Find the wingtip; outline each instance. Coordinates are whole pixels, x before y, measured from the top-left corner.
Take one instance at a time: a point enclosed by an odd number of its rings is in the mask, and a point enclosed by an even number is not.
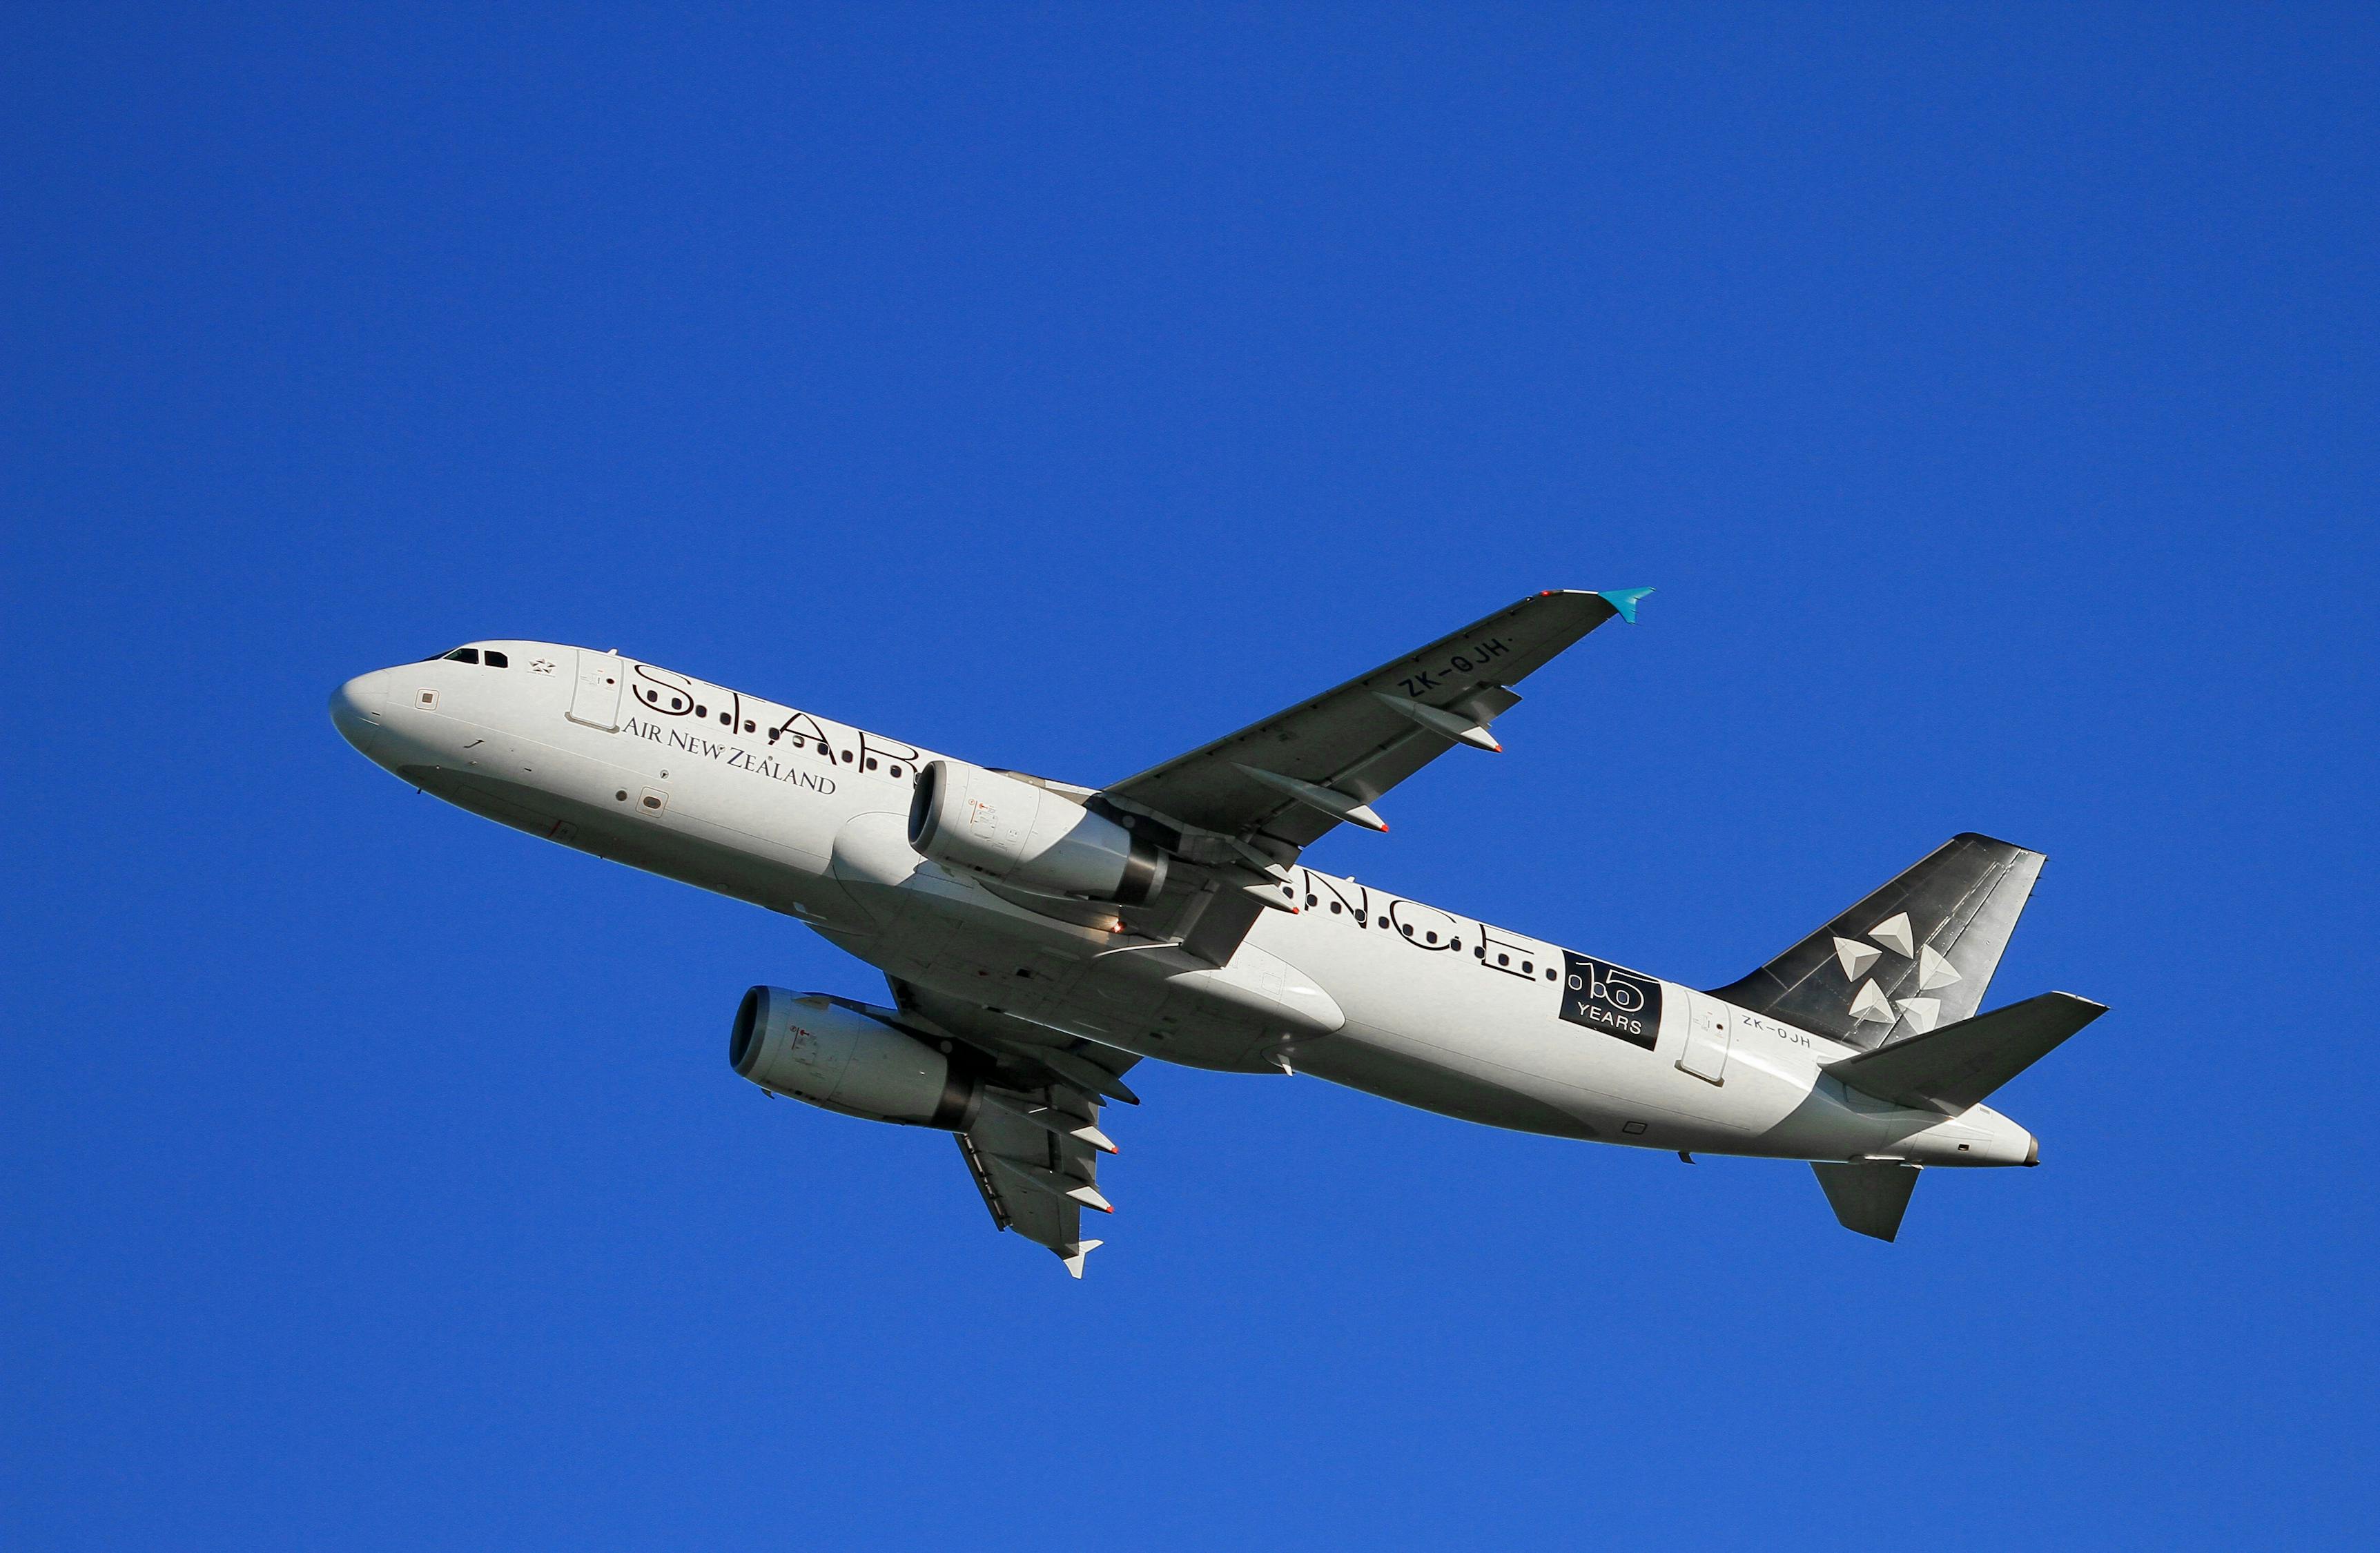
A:
[[[1642,600],[1657,590],[1651,587],[1598,591],[1597,595],[1612,607],[1627,624],[1636,624],[1638,606]]]

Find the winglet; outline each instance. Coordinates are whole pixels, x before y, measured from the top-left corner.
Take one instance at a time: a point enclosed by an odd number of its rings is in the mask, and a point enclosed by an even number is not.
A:
[[[1608,601],[1627,624],[1636,624],[1638,602],[1655,590],[1652,587],[1633,588],[1598,591],[1597,596]]]

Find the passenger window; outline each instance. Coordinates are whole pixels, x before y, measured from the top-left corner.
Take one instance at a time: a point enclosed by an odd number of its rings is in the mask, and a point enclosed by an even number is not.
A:
[[[743,725],[743,731],[747,734],[756,732],[756,725],[752,720],[746,720]]]
[[[477,664],[480,661],[479,649],[472,648],[460,648],[445,655],[447,660],[470,664]]]
[[[707,707],[698,703],[693,710],[697,718],[706,718],[708,715]]]
[[[870,770],[878,769],[878,761],[876,758],[870,757],[865,762],[865,769]]]
[[[489,649],[484,655],[484,665],[504,669],[509,667],[508,655],[502,651]]]
[[[903,769],[899,764],[890,766],[889,773],[892,778],[898,779],[903,776]]]
[[[1330,911],[1334,915],[1342,914],[1343,908],[1341,903],[1334,901],[1330,904]]]

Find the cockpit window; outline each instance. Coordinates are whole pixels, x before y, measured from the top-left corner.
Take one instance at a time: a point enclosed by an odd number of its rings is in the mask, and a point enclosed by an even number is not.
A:
[[[508,657],[504,652],[495,649],[486,649],[483,661],[486,665],[502,669],[509,667]]]
[[[480,661],[479,649],[467,647],[455,649],[444,655],[447,660],[476,665]]]

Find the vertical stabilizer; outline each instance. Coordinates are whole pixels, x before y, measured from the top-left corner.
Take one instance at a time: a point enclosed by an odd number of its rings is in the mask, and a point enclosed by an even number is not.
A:
[[[2046,859],[2042,854],[1977,834],[1956,837],[1767,965],[1712,995],[1866,1050],[1973,1016]]]

